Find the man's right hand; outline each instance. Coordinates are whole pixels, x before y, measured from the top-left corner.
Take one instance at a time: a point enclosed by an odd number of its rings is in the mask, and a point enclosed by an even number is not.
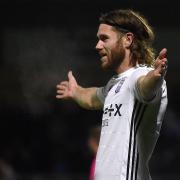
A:
[[[75,95],[75,92],[78,87],[77,81],[76,80],[72,73],[72,71],[69,71],[68,74],[68,81],[64,81],[60,82],[57,86],[57,93],[56,98],[59,99],[73,99]]]
[[[102,103],[97,96],[97,88],[95,87],[88,88],[84,88],[78,85],[77,82],[72,73],[72,71],[69,71],[68,74],[68,81],[64,81],[60,82],[57,86],[57,93],[56,98],[59,99],[72,99],[82,107],[82,108],[95,110],[96,109],[102,109],[103,105]]]

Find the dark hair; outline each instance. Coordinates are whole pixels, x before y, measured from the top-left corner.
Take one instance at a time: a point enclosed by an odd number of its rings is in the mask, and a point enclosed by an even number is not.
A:
[[[132,55],[132,63],[135,65],[137,61],[140,64],[145,64],[149,66],[153,65],[154,59],[154,49],[152,48],[152,44],[154,40],[154,33],[151,26],[150,26],[145,18],[138,12],[133,11],[128,9],[129,10],[115,10],[105,14],[102,14],[99,20],[101,22],[99,23],[107,24],[112,26],[118,31],[122,33],[126,33],[129,32],[133,33],[134,37],[133,43],[132,44],[130,48]]]

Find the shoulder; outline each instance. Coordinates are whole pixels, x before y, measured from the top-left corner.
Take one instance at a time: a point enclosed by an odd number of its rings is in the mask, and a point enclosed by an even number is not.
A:
[[[102,103],[104,103],[106,97],[108,93],[111,89],[118,81],[116,74],[115,76],[114,76],[108,81],[106,85],[97,89],[97,93],[96,93],[98,98],[99,98]]]
[[[135,80],[139,78],[141,76],[145,75],[150,71],[154,69],[153,67],[149,67],[145,65],[140,65],[142,64],[138,65],[137,65],[134,70],[130,77],[131,80]]]
[[[134,69],[134,70],[129,77],[129,86],[131,89],[135,89],[135,88],[137,84],[138,79],[142,76],[144,76],[150,71],[154,69],[151,67],[149,67],[145,65],[138,64]]]
[[[142,73],[147,73],[155,68],[152,67],[149,67],[145,65],[141,64],[138,64],[135,68],[134,72],[131,74]]]

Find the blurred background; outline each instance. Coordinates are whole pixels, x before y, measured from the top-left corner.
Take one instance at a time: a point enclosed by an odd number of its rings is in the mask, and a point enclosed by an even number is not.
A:
[[[97,41],[96,35],[98,26],[98,19],[101,13],[118,8],[130,8],[139,11],[147,17],[150,23],[154,28],[156,35],[154,46],[158,52],[165,46],[168,50],[169,69],[166,78],[168,88],[169,104],[165,119],[162,128],[161,134],[150,163],[151,173],[154,180],[180,180],[180,118],[179,104],[180,98],[179,92],[180,90],[180,55],[179,51],[180,45],[180,13],[178,3],[173,0],[171,1],[115,0],[110,1],[106,0],[46,0],[42,1],[36,0],[21,0],[11,1],[7,0],[0,3],[0,109],[0,180],[7,180],[89,180],[89,170],[93,155],[88,145],[88,141],[89,129],[100,124],[102,111],[90,111],[84,110],[77,106],[74,102],[64,101],[60,101],[55,98],[56,94],[56,85],[61,81],[67,79],[67,71],[72,70],[74,75],[80,84],[85,87],[94,86],[103,86],[108,81],[112,74],[108,72],[104,72],[100,66],[99,57],[94,48]]]

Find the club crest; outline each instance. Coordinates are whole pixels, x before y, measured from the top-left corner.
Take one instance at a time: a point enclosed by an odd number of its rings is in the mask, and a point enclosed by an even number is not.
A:
[[[124,82],[127,77],[123,77],[123,79],[122,77],[118,83],[118,85],[115,91],[115,93],[118,93],[120,90]]]

